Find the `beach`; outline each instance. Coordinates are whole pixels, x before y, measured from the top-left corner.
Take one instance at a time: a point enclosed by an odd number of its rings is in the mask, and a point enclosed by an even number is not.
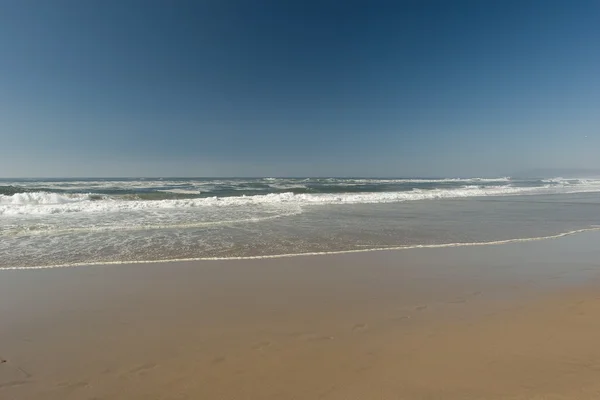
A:
[[[597,230],[554,239],[493,245],[415,249],[248,260],[199,261],[107,265],[31,270],[0,270],[0,399],[491,399],[596,399],[600,394],[600,250]]]
[[[600,101],[599,2],[487,2],[407,1],[403,2],[57,1],[7,1],[0,9],[0,216],[0,400],[600,400]]]

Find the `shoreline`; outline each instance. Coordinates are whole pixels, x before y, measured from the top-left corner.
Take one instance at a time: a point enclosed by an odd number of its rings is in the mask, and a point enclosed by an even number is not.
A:
[[[495,246],[509,244],[534,242],[558,239],[570,236],[600,231],[600,226],[591,225],[591,227],[568,231],[552,235],[535,237],[518,238],[499,240],[484,242],[466,242],[431,244],[422,244],[402,246],[391,245],[386,247],[376,247],[372,248],[317,252],[296,253],[254,256],[218,257],[199,257],[176,259],[144,260],[114,261],[103,261],[84,263],[61,264],[53,265],[10,267],[0,267],[0,271],[19,270],[31,270],[54,269],[102,266],[115,265],[148,264],[191,262],[230,261],[258,260],[321,256],[379,252],[390,251],[396,251],[420,249],[438,249],[464,247],[489,246]]]
[[[7,270],[0,280],[0,391],[0,398],[31,400],[128,399],[221,399],[238,398],[268,400],[291,399],[450,399],[596,399],[600,390],[600,351],[596,343],[600,333],[600,231],[549,241],[520,242],[499,246],[468,246],[409,252],[389,251],[342,254],[326,257],[296,257],[269,259],[111,265],[101,268],[63,268],[31,272]]]

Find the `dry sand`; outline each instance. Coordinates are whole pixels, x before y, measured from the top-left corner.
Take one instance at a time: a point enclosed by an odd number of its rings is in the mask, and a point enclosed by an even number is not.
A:
[[[556,240],[496,246],[426,250],[414,250],[246,261],[144,264],[29,271],[0,271],[0,399],[37,399],[415,399],[600,399],[600,246],[600,233],[591,233]]]

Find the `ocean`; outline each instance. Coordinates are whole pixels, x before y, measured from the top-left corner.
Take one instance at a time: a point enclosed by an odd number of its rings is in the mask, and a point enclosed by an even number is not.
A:
[[[0,179],[0,268],[23,269],[168,260],[252,258],[401,248],[496,244],[514,241],[537,240],[600,228],[600,179],[517,179],[501,178],[447,178],[433,179],[411,178],[386,179],[372,178],[224,178],[38,179]]]

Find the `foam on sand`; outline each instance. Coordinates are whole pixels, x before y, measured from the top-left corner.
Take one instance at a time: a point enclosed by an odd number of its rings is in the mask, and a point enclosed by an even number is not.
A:
[[[115,261],[63,264],[39,266],[3,267],[0,271],[5,270],[36,270],[60,268],[111,265],[136,264],[149,264],[179,262],[192,261],[212,261],[245,260],[270,259],[283,258],[306,256],[314,256],[331,255],[385,251],[393,251],[419,249],[434,249],[460,247],[500,245],[556,239],[587,232],[600,231],[600,226],[595,226],[587,228],[580,229],[547,236],[520,238],[483,242],[478,242],[430,244],[423,244],[403,246],[391,246],[371,248],[335,251],[313,252],[271,255],[228,257],[200,257],[175,259],[145,260]]]

